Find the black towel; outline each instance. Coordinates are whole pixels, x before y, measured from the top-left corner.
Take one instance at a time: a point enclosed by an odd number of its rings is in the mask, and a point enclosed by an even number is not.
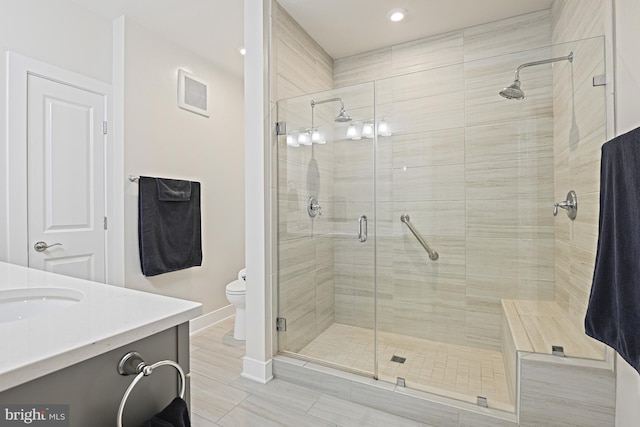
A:
[[[633,367],[640,373],[640,127],[606,143],[602,146],[599,234],[594,274],[589,302],[585,320],[585,330],[588,335],[612,347]]]
[[[191,182],[189,181],[166,179],[156,178],[157,189],[158,193],[158,199],[161,201],[189,201],[191,196]]]
[[[140,427],[191,427],[187,406],[185,401],[179,397],[176,397],[167,407],[150,419],[144,422]]]
[[[200,192],[200,183],[194,182],[154,178],[141,176],[139,180],[139,213],[138,224],[139,250],[142,272],[146,277],[202,265]]]

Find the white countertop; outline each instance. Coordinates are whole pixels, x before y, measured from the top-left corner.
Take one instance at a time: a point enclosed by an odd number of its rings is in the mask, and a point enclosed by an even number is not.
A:
[[[201,314],[202,308],[200,303],[162,296],[45,272],[0,262],[0,292],[12,289],[47,288],[63,288],[78,291],[84,295],[80,301],[64,309],[20,320],[0,323],[0,392],[58,370],[183,323]]]

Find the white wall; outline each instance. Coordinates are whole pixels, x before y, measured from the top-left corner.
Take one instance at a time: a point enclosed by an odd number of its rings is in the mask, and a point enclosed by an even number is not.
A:
[[[237,271],[244,266],[244,184],[243,79],[210,64],[198,56],[165,40],[127,18],[125,29],[125,49],[124,173],[201,181],[203,261],[202,266],[147,278],[142,275],[139,260],[137,234],[137,184],[127,182],[125,189],[125,287],[202,302],[206,313],[228,305],[225,295],[225,285],[236,278]],[[208,118],[177,108],[177,76],[180,67],[209,82],[211,97],[211,114]]]
[[[615,0],[616,67],[616,133],[621,134],[640,126],[640,58],[637,45],[640,38],[640,3],[636,0]],[[640,376],[628,363],[618,356],[617,361],[616,419],[616,427],[626,427],[639,425],[640,416]]]
[[[111,21],[93,14],[65,0],[0,0],[0,87],[0,135],[0,201],[0,260],[7,260],[8,256],[6,223],[7,219],[7,209],[6,196],[7,186],[12,184],[6,178],[6,140],[4,136],[6,131],[6,84],[6,51],[13,51],[31,58],[111,84],[112,38],[112,26]]]

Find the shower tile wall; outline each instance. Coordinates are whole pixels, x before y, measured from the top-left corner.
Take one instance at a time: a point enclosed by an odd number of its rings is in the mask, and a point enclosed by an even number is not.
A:
[[[334,322],[334,242],[331,222],[332,208],[327,199],[333,192],[333,145],[314,146],[313,154],[310,147],[287,148],[284,138],[280,137],[277,150],[273,150],[273,164],[277,164],[279,206],[278,215],[279,247],[278,254],[279,272],[279,315],[288,319],[288,334],[280,334],[281,344],[279,348],[296,352]],[[272,99],[276,100],[331,89],[333,85],[333,59],[274,1],[272,5],[274,76]],[[282,114],[279,120],[285,120],[289,129],[304,128],[310,126],[310,106],[308,101],[299,107],[287,109],[287,114]],[[322,203],[324,210],[323,216],[313,220],[307,214],[306,203],[310,195],[315,195]]]
[[[391,47],[335,61],[334,76],[337,88],[376,78],[376,115],[391,122],[393,137],[379,137],[377,151],[377,281],[379,293],[378,317],[380,330],[429,339],[493,349],[500,348],[501,315],[500,298],[548,299],[554,299],[554,227],[551,209],[554,193],[552,67],[529,68],[523,76],[523,87],[528,95],[525,103],[503,100],[496,92],[513,80],[513,72],[519,64],[551,56],[551,16],[547,10]],[[373,290],[371,257],[354,260],[353,250],[367,251],[352,240],[335,239],[335,321],[365,328],[372,325]],[[360,166],[347,159],[357,159],[358,141],[335,144],[334,182],[341,198],[358,199],[360,192],[346,185]],[[404,212],[411,214],[411,220],[441,257],[434,264],[399,219]],[[361,213],[336,210],[336,223],[356,219]],[[354,271],[362,274],[342,275]]]
[[[555,181],[554,193],[556,200],[565,200],[568,190],[576,190],[579,204],[578,216],[575,221],[570,221],[562,211],[555,219],[556,285],[556,301],[569,312],[571,317],[581,330],[591,287],[597,241],[599,198],[599,176],[600,148],[607,139],[606,115],[604,99],[610,102],[613,96],[611,88],[592,86],[592,76],[605,74],[605,44],[603,40],[607,24],[605,20],[609,0],[555,0],[551,12],[553,44],[564,43],[565,50],[572,49],[575,54],[574,62],[554,68],[554,110],[555,114],[554,131]]]

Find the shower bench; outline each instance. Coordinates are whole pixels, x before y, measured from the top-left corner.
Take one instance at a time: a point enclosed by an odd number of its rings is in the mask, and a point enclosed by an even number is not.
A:
[[[545,419],[548,426],[562,425],[601,426],[614,424],[615,410],[615,375],[608,360],[604,345],[586,335],[582,327],[570,318],[566,310],[553,301],[502,300],[502,350],[508,388],[518,413],[521,426],[535,425]]]

